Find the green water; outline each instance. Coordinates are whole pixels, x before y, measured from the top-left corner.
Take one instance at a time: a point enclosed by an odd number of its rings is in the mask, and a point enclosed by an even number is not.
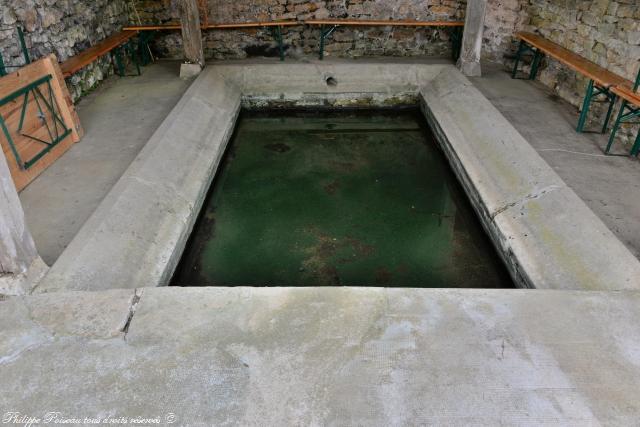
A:
[[[343,113],[298,113],[271,115],[243,112],[222,165],[173,279],[173,285],[200,286],[321,286],[325,285],[429,287],[513,287],[512,283],[480,225],[418,111],[387,113],[376,111]]]

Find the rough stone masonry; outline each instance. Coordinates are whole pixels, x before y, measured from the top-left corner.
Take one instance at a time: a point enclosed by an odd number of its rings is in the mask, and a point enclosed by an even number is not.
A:
[[[16,27],[21,26],[25,31],[25,39],[31,58],[35,59],[53,53],[62,61],[76,54],[117,31],[128,21],[126,0],[0,0],[0,52],[5,64],[10,67],[7,71],[14,71],[16,66],[24,65],[24,60],[18,39]],[[82,70],[67,81],[72,97],[76,99],[92,89],[112,71],[110,55],[105,55],[99,60]]]
[[[640,65],[640,3],[635,0],[488,0],[482,53],[485,60],[502,61],[509,67],[516,48],[514,33],[519,30],[538,31],[544,36],[629,79],[634,78]],[[178,21],[177,0],[0,0],[0,51],[6,64],[14,66],[23,64],[15,28],[18,24],[26,29],[26,39],[31,55],[36,58],[52,52],[63,60],[117,31],[128,21],[159,24]],[[449,20],[464,20],[466,0],[239,0],[231,2],[222,0],[208,0],[208,22],[240,22],[285,19],[310,19],[317,18]],[[359,57],[364,56],[446,56],[450,54],[449,30],[438,28],[362,28],[338,28],[325,48],[329,56]],[[206,59],[227,59],[278,54],[270,31],[260,29],[206,31],[203,36]],[[555,61],[545,61],[539,74],[540,80],[562,98],[579,108],[586,83],[585,79]],[[319,28],[294,27],[285,30],[284,39],[289,56],[313,55],[317,52],[319,41]],[[74,99],[91,89],[112,70],[111,60],[108,55],[67,80]],[[180,32],[159,34],[153,46],[158,57],[182,59]],[[591,118],[601,121],[602,109],[596,104]],[[628,126],[621,134],[628,140],[637,130]],[[132,12],[134,4],[138,13]]]
[[[463,20],[467,1],[445,0],[402,0],[398,1],[378,0],[268,0],[256,1],[242,0],[231,2],[209,0],[209,22],[248,22],[276,20],[296,20],[334,18],[365,19]],[[380,28],[363,27],[359,28],[338,28],[325,48],[328,55],[349,57],[372,56],[414,56],[418,55],[441,56],[450,54],[450,29],[428,28],[423,29],[396,27],[392,28]],[[250,30],[213,30],[203,33],[206,59],[244,58],[251,56],[277,56],[277,51],[273,37],[268,30],[254,29]],[[319,46],[319,27],[292,27],[284,30],[284,39],[289,56],[316,54]],[[175,1],[138,0],[136,5],[143,23],[158,23],[177,22],[178,16]],[[162,57],[181,58],[181,34],[172,33],[158,38],[154,46]]]

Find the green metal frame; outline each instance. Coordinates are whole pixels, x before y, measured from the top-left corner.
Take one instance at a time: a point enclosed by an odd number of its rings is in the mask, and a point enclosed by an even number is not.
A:
[[[516,55],[515,63],[512,72],[512,78],[516,79],[519,64],[522,59],[522,55],[529,53],[534,55],[532,62],[531,69],[528,78],[529,80],[533,80],[536,78],[539,67],[540,61],[545,55],[537,49],[529,45],[521,39],[518,48]]]
[[[282,29],[280,25],[276,26],[269,27],[271,28],[271,33],[274,38],[278,44],[280,62],[285,60],[284,44],[283,43]]]
[[[584,98],[580,115],[576,129],[576,131],[580,133],[584,132],[584,128],[592,102],[608,102],[609,104],[604,123],[601,129],[601,133],[606,133],[615,102],[617,98],[608,88],[597,85],[593,80],[590,80],[587,86],[586,93]],[[512,70],[512,78],[517,79],[518,67],[523,55],[529,53],[533,54],[530,73],[527,79],[534,80],[537,76],[539,69],[541,59],[545,56],[540,50],[527,44],[524,40],[520,40],[515,60],[514,66]],[[594,101],[594,98],[604,94],[605,99],[602,101]]]
[[[30,56],[25,41],[23,29],[19,26],[17,28],[18,36],[21,47],[25,61],[26,64],[30,64],[31,62]]]
[[[450,34],[452,45],[452,58],[454,61],[458,60],[461,53],[463,33],[463,27],[452,27],[451,36]]]
[[[609,106],[607,112],[601,131],[602,135],[606,132],[617,97],[608,88],[599,86],[591,78],[587,85],[586,93],[584,98],[580,115],[576,129],[576,131],[580,133],[584,132],[584,126],[586,122],[590,108],[592,102],[599,102],[592,99],[600,95],[605,95],[605,100],[600,102],[608,102]]]
[[[55,99],[51,85],[52,75],[47,75],[13,92],[0,100],[0,107],[14,101],[21,97],[23,97],[19,123],[16,133],[40,143],[45,144],[44,148],[31,158],[27,160],[23,160],[16,146],[10,131],[3,117],[0,114],[0,127],[8,143],[16,161],[20,168],[25,170],[28,169],[60,142],[71,133],[71,129],[66,126],[59,113],[59,107]],[[41,139],[36,137],[22,132],[28,105],[30,95],[32,95],[38,109],[38,116],[45,126],[50,139],[49,141]],[[39,87],[44,85],[48,90],[48,99]],[[46,111],[51,116],[51,124],[47,119]]]
[[[117,47],[111,51],[112,58],[115,64],[114,71],[117,70],[115,73],[121,77],[127,76],[124,61],[123,55],[129,55],[130,59],[135,64],[137,74],[133,74],[139,76],[141,75],[139,52],[134,46],[131,40]]]
[[[324,57],[324,52],[326,39],[340,26],[338,25],[331,25],[329,29],[325,31],[325,25],[321,25],[320,28],[320,41],[319,54],[319,58],[321,61]]]
[[[636,122],[631,120],[640,119],[640,106],[634,106],[627,101],[623,99],[618,115],[611,132],[607,146],[605,150],[605,154],[609,154],[611,148],[614,142],[616,134],[620,126],[624,123],[638,124],[640,121]],[[629,155],[636,156],[640,155],[640,130],[639,130],[634,143]],[[640,71],[639,69],[632,91],[637,92],[640,85]]]
[[[16,27],[19,41],[25,62],[25,64],[30,64],[31,60],[26,44],[22,27]],[[5,64],[1,54],[0,55],[0,77],[8,74],[7,68],[20,68],[20,66],[13,66]]]
[[[149,42],[157,35],[158,31],[142,31],[138,33],[138,46],[137,44],[138,57],[140,61],[140,65],[147,65],[153,61],[149,49]]]

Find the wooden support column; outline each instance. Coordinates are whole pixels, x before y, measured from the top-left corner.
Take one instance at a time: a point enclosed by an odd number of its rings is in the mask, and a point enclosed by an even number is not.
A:
[[[205,63],[204,58],[198,0],[179,0],[180,8],[181,24],[184,54],[184,62],[181,67],[180,77],[190,77],[198,75]]]
[[[0,148],[0,276],[9,275],[17,275],[26,273],[29,268],[39,257],[33,239],[26,226],[24,214],[7,162],[2,150]]]
[[[467,76],[481,76],[481,71],[480,60],[486,8],[487,0],[468,0],[467,4],[461,52],[457,65],[463,74]]]

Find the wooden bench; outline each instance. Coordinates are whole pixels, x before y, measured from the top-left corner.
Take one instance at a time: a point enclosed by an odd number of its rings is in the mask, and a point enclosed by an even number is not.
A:
[[[119,75],[123,76],[125,72],[122,57],[122,50],[124,49],[129,51],[136,66],[138,75],[140,75],[140,68],[135,51],[130,45],[130,41],[137,33],[137,31],[125,30],[112,35],[93,46],[72,57],[61,63],[60,67],[65,78],[69,77],[81,69],[85,67],[100,57],[114,50],[116,63]]]
[[[611,134],[605,152],[607,155],[611,148],[618,130],[622,123],[628,123],[632,120],[640,119],[640,92],[637,91],[640,87],[640,69],[633,85],[626,85],[616,86],[611,89],[613,93],[622,100],[621,106],[616,120],[612,129]],[[640,130],[639,130],[630,153],[633,156],[640,154]]]
[[[463,21],[425,21],[403,20],[359,20],[337,19],[318,19],[316,20],[305,20],[304,23],[308,25],[315,25],[320,26],[320,36],[319,59],[323,59],[326,39],[339,27],[352,26],[369,26],[367,27],[378,26],[382,27],[393,26],[422,27],[448,27],[455,28],[451,35],[452,47],[452,54],[454,59],[458,59],[462,38],[461,30],[464,25]]]
[[[616,86],[627,86],[632,85],[630,81],[622,77],[539,35],[528,32],[520,32],[515,35],[520,41],[511,77],[516,78],[519,63],[523,54],[530,52],[534,54],[530,72],[528,77],[531,81],[536,77],[541,58],[546,55],[555,59],[566,65],[575,71],[589,78],[587,89],[577,127],[577,132],[583,132],[591,103],[594,97],[603,94],[610,103],[602,130],[602,134],[606,132],[616,98],[611,89]]]
[[[280,60],[284,62],[284,45],[282,35],[282,28],[302,25],[300,21],[290,20],[276,21],[262,21],[254,22],[232,23],[208,23],[201,26],[202,30],[213,29],[234,29],[257,28],[269,28],[278,45]],[[166,24],[162,25],[142,25],[128,26],[123,28],[124,31],[143,32],[149,32],[173,30],[181,30],[181,24]]]

